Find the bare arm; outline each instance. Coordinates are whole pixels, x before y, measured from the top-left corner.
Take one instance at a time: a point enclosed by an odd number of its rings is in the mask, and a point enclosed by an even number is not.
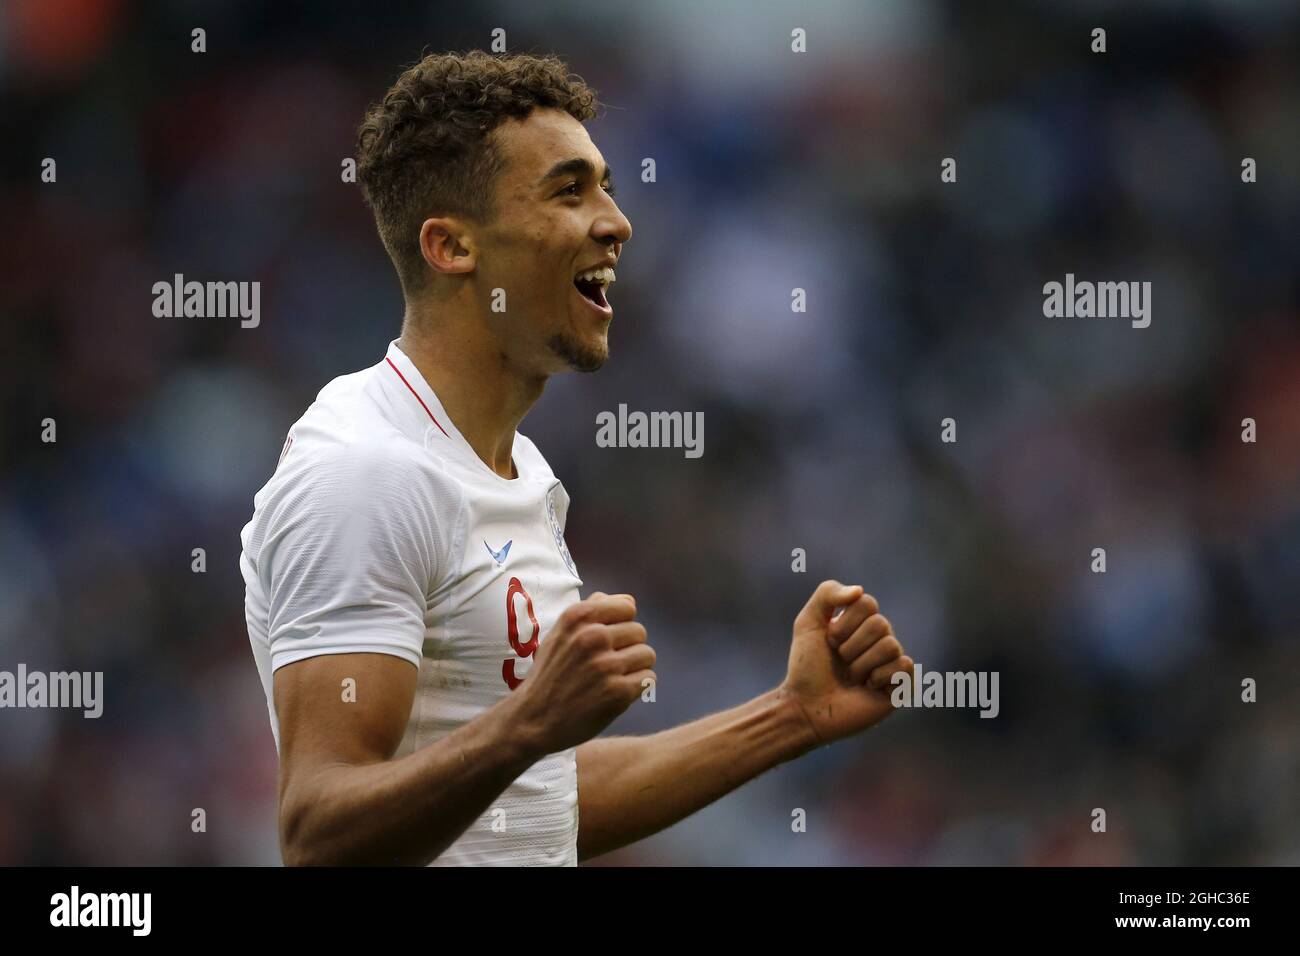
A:
[[[407,726],[417,685],[417,671],[407,660],[381,653],[322,655],[287,665],[274,672],[274,698],[281,738],[279,808],[282,851],[288,865],[427,864],[451,845],[511,782],[542,757],[592,739],[635,700],[654,660],[631,600],[601,596],[566,607],[538,650],[530,675],[517,690],[456,731],[396,760],[392,759]],[[344,679],[355,679],[355,694],[343,700]]]
[[[397,760],[391,760],[405,729],[415,693],[417,670],[408,662],[392,655],[359,653],[319,656],[281,667],[274,675],[274,694],[282,741],[279,792],[281,847],[287,865],[425,865],[451,845],[511,782],[545,754],[518,718],[519,697],[510,696],[458,730]],[[355,702],[344,702],[341,684],[346,677],[356,680]]]
[[[737,707],[650,736],[593,739],[577,748],[579,784],[579,858],[587,859],[644,838],[701,809],[770,768],[820,746],[870,727],[891,714],[893,708],[887,688],[896,672],[911,673],[913,667],[875,601],[859,587],[828,581],[821,583],[795,620],[787,675],[781,686]]]
[[[812,730],[797,704],[773,690],[742,705],[653,735],[641,737],[613,737],[594,739],[576,748],[579,779],[579,859],[587,859],[652,835],[704,807],[776,765],[799,756],[818,745]]]

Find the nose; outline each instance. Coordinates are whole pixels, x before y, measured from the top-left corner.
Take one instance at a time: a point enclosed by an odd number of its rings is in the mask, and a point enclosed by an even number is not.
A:
[[[610,197],[607,207],[594,221],[592,227],[592,235],[594,239],[604,245],[615,245],[615,255],[619,251],[616,247],[629,240],[632,234],[631,224],[618,207],[616,203]]]

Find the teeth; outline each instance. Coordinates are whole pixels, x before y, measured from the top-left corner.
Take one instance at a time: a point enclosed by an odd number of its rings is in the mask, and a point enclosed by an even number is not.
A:
[[[607,286],[615,281],[615,273],[613,267],[603,267],[580,273],[575,279],[575,281],[594,282],[603,286]]]

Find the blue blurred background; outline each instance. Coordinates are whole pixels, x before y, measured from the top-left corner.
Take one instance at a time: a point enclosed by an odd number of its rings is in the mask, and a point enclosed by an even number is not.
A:
[[[588,590],[633,591],[659,657],[658,702],[634,707],[611,731],[646,733],[740,702],[781,680],[793,616],[822,577],[864,583],[924,668],[1001,672],[1001,716],[956,710],[904,711],[876,730],[777,769],[671,830],[599,862],[657,864],[1300,864],[1300,242],[1300,10],[1294,2],[1024,3],[895,2],[338,4],[9,0],[0,9],[0,373],[0,668],[104,670],[106,704],[99,721],[56,710],[0,711],[0,864],[276,864],[275,753],[243,620],[238,534],[293,422],[329,378],[375,363],[400,329],[400,291],[356,186],[339,180],[363,111],[420,52],[485,47],[500,26],[512,51],[555,52],[597,89],[608,109],[588,127],[619,181],[619,202],[634,226],[613,291],[612,359],[599,374],[556,378],[524,424],[572,495],[567,538]],[[1153,322],[1043,318],[1041,286],[1069,271],[1081,278],[1153,282]],[[595,416],[622,403],[631,409],[705,411],[705,454],[597,448]],[[187,277],[262,282],[262,323],[152,316],[152,284]],[[958,159],[958,183],[940,183],[942,158]],[[939,442],[942,418],[958,420],[958,443]],[[1108,29],[1108,53],[1088,51],[1095,26]],[[1092,807],[1108,810],[1108,833],[1090,832]],[[40,183],[42,158],[57,159],[58,183]],[[1107,549],[1108,573],[1090,573],[1092,548]],[[1259,702],[1241,703],[1242,678],[1259,681]],[[808,573],[791,573],[791,549],[807,549]],[[791,313],[792,288],[807,289],[808,313]],[[793,28],[807,30],[808,53],[789,51]],[[1258,421],[1258,443],[1241,442],[1242,418]],[[192,28],[207,30],[207,53],[190,52]],[[1240,179],[1245,156],[1258,161],[1258,183]],[[639,181],[644,157],[656,159],[657,182]],[[191,572],[193,548],[206,548],[207,573]],[[40,441],[44,418],[57,420],[57,443]],[[190,831],[195,807],[207,810],[207,833]],[[793,809],[807,811],[807,833],[791,832]]]

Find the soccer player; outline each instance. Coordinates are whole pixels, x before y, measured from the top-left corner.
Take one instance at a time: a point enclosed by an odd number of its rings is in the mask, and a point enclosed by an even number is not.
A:
[[[430,55],[406,72],[367,115],[359,132],[359,178],[405,295],[402,332],[377,364],[331,381],[289,431],[277,469],[255,498],[253,516],[241,533],[247,624],[280,759],[278,822],[286,864],[572,865],[662,830],[782,761],[866,728],[891,714],[890,675],[913,668],[872,596],[834,581],[821,583],[795,620],[787,675],[777,688],[739,706],[648,737],[596,737],[653,683],[655,657],[631,594],[578,594],[581,581],[563,534],[570,499],[535,445],[515,430],[555,373],[601,367],[613,312],[605,293],[632,227],[614,202],[610,172],[583,125],[595,113],[595,93],[553,56]]]

